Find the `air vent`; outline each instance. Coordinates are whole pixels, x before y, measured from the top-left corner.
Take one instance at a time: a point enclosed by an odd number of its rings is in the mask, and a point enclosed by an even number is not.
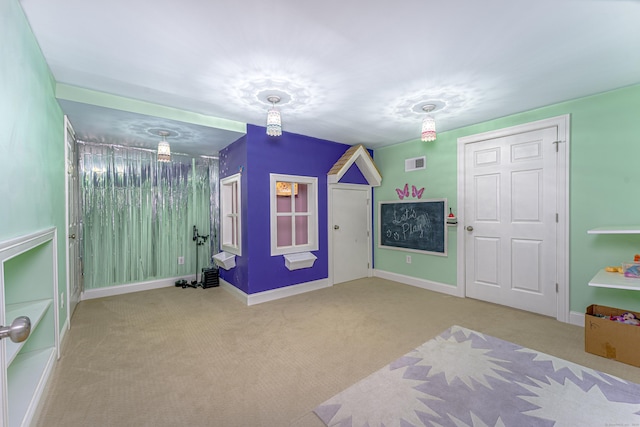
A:
[[[426,169],[426,158],[427,157],[423,156],[421,157],[411,158],[405,160],[405,172],[419,170]]]

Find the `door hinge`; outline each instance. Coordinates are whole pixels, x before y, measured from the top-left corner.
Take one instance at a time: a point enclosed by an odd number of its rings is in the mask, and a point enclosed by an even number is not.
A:
[[[370,263],[367,263],[367,269],[371,268],[370,267]]]
[[[557,283],[555,284],[556,288],[556,293],[560,292],[559,291],[559,284]]]
[[[566,141],[562,141],[558,140],[551,143],[554,144],[555,144],[555,151],[558,152],[559,152],[559,145],[560,143],[564,143]]]
[[[556,220],[556,223],[560,222],[559,221],[559,215],[557,212],[555,216]]]

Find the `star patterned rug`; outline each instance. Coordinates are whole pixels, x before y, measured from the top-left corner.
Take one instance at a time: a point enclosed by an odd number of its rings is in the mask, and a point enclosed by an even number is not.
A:
[[[475,426],[480,427],[523,427],[527,426],[556,427],[595,426],[599,427],[640,426],[640,385],[564,360],[458,326],[453,326],[443,333],[333,397],[316,408],[313,412],[328,426],[351,427],[416,427],[420,426],[449,427]]]

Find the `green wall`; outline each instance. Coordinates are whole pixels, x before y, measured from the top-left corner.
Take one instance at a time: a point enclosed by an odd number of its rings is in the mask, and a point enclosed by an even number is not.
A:
[[[0,5],[0,118],[0,195],[2,202],[0,213],[0,240],[5,240],[55,226],[58,230],[58,295],[66,290],[64,157],[63,114],[55,98],[55,82],[17,0],[1,0]],[[67,316],[66,309],[60,311],[60,327],[64,325]]]
[[[398,200],[395,189],[407,184],[425,188],[423,198],[446,197],[457,214],[457,138],[567,114],[571,116],[570,173],[570,311],[582,313],[589,304],[602,304],[636,311],[640,309],[640,292],[588,287],[587,283],[599,269],[607,265],[618,265],[622,262],[632,260],[635,253],[640,253],[640,235],[587,235],[588,229],[600,226],[640,224],[640,197],[635,196],[639,193],[640,175],[640,84],[605,93],[558,104],[446,132],[441,132],[435,142],[427,143],[416,140],[375,150],[375,160],[383,176],[383,185],[375,190],[375,201]],[[457,279],[456,251],[457,227],[449,227],[448,254],[447,258],[413,253],[411,265],[405,263],[406,252],[374,248],[375,269],[382,270],[455,286]],[[427,155],[427,170],[404,173],[404,159]]]

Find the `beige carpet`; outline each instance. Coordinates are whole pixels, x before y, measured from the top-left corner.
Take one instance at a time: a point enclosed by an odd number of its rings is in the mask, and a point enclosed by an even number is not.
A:
[[[477,301],[452,297],[375,278],[354,281],[273,302],[247,307],[221,288],[203,289],[168,288],[81,302],[78,307],[41,406],[36,426],[284,426],[311,427],[323,425],[311,410],[324,401],[455,324],[587,366],[631,381],[640,382],[640,369],[585,353],[582,328],[558,322],[550,318]]]

